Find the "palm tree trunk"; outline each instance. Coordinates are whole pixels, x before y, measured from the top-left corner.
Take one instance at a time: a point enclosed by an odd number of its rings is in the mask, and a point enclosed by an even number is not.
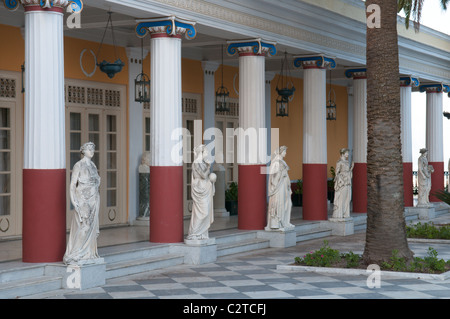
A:
[[[366,0],[366,7],[372,4],[376,4],[380,7],[381,26],[377,28],[367,27],[366,39],[367,97],[367,113],[368,135],[367,153],[368,199],[366,240],[363,258],[367,264],[379,263],[390,260],[393,250],[398,250],[398,257],[404,257],[408,262],[414,256],[409,248],[406,237],[406,225],[404,215],[403,188],[403,171],[401,149],[401,130],[399,72],[397,22],[397,0]]]

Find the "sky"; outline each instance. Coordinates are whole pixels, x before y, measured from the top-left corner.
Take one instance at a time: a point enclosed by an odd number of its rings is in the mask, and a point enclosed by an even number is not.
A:
[[[419,150],[426,146],[425,138],[426,104],[426,93],[413,92],[412,95],[412,137],[413,169],[417,171],[417,160],[420,155]],[[450,35],[450,2],[446,12],[443,12],[440,5],[440,0],[425,0],[422,13],[421,24],[444,33]],[[450,157],[450,120],[442,116],[443,123],[444,163],[445,170],[448,169],[447,164]],[[443,97],[443,110],[449,112],[450,112],[450,99],[446,92]]]

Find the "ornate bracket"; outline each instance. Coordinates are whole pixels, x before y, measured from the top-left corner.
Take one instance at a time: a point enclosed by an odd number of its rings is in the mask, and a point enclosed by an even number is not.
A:
[[[252,39],[231,41],[227,41],[228,45],[227,50],[228,55],[232,56],[236,54],[243,55],[241,54],[260,55],[266,55],[272,56],[276,54],[276,42],[265,41],[260,38],[255,38],[257,39]]]
[[[294,57],[294,67],[313,68],[328,68],[332,69],[336,68],[336,62],[334,58],[325,56],[324,54],[320,54],[316,55],[312,55],[300,56]]]
[[[141,38],[145,37],[148,33],[155,34],[164,34],[167,36],[178,36],[184,34],[187,39],[193,39],[196,35],[195,22],[190,20],[182,19],[178,18],[174,16],[168,16],[170,17],[151,19],[140,19],[136,20],[137,24],[135,29],[137,36]]]
[[[83,4],[82,0],[3,0],[4,4],[6,8],[13,11],[17,9],[20,3],[24,6],[31,5],[39,5],[43,8],[52,8],[55,6],[61,7],[65,7],[70,6],[73,13],[80,13],[83,9]]]

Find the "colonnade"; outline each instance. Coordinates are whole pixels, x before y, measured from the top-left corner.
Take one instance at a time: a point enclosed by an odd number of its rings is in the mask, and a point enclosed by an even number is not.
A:
[[[26,71],[24,166],[23,260],[29,262],[50,262],[62,260],[66,244],[66,192],[64,91],[63,13],[68,1],[54,0],[50,7],[42,7],[39,0],[23,0],[25,9],[25,55]],[[181,143],[181,134],[173,134],[182,127],[181,89],[181,42],[195,37],[195,21],[171,17],[137,20],[136,33],[140,38],[150,34],[151,62],[151,117],[150,242],[173,243],[183,242],[183,164],[173,153]],[[240,112],[239,125],[243,130],[256,129],[257,135],[256,155],[244,144],[238,145],[238,152],[244,155],[238,164],[239,191],[238,228],[259,230],[264,228],[266,221],[266,163],[260,155],[267,153],[267,122],[265,57],[276,53],[275,43],[258,38],[246,40],[227,41],[227,54],[239,56],[239,98]],[[303,179],[304,183],[303,216],[304,220],[327,220],[326,70],[337,66],[333,57],[319,54],[311,56],[296,56],[293,65],[304,70],[303,125]],[[367,149],[366,91],[365,69],[354,69],[347,72],[347,76],[353,78],[354,98],[354,177],[353,212],[365,213],[367,206],[366,155]],[[447,86],[423,86],[419,88],[427,94],[427,143],[431,163],[435,168],[433,187],[438,189],[443,182],[442,125],[438,125],[442,112],[442,93],[449,90]],[[410,173],[411,169],[411,86],[419,84],[415,78],[401,79],[403,153],[405,172],[405,189],[412,189]],[[411,206],[411,194],[405,195],[405,205]],[[216,69],[217,65],[203,64],[204,69]],[[211,119],[212,110],[208,108],[206,118]],[[207,127],[214,126],[214,120],[209,120]],[[129,50],[129,55],[138,54]]]

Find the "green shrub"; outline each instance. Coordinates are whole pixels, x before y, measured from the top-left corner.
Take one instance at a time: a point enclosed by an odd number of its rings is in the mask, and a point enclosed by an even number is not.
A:
[[[303,256],[303,258],[297,257],[295,258],[295,262],[299,264],[303,264],[308,266],[325,267],[329,267],[336,263],[340,261],[340,255],[338,250],[335,250],[328,246],[328,241],[324,241],[323,245],[320,249],[313,252],[312,251]]]
[[[437,227],[432,223],[423,223],[419,222],[418,224],[412,225],[407,226],[406,229],[407,237],[412,238],[438,239],[450,239],[450,225],[446,225]]]

